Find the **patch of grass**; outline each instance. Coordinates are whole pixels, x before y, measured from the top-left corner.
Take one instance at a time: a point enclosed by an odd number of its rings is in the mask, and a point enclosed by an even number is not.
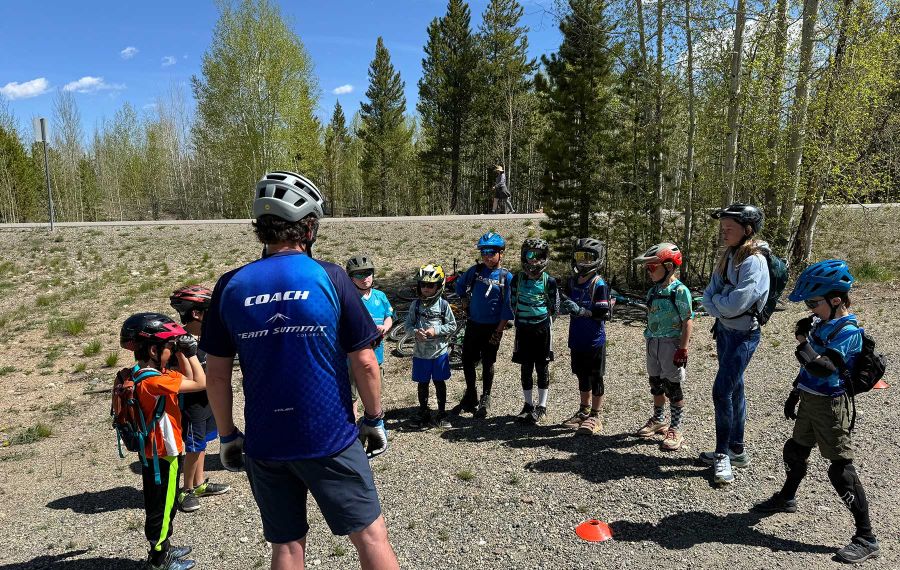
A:
[[[8,366],[6,366],[0,367],[0,376],[3,376],[13,372],[17,369],[13,366],[6,365]]]
[[[9,261],[3,261],[0,265],[0,276],[8,276],[15,275],[19,273],[19,269],[13,262]]]
[[[521,482],[521,477],[516,473],[512,473],[507,480],[507,483],[513,486],[518,486]]]
[[[58,345],[54,345],[47,348],[47,349],[44,355],[44,360],[40,363],[38,365],[39,368],[48,368],[53,366],[54,362],[62,355],[63,346]]]
[[[31,459],[37,456],[37,451],[33,449],[29,449],[27,450],[19,451],[11,454],[0,457],[0,462],[13,461],[17,461]]]
[[[475,478],[475,474],[472,470],[468,469],[462,469],[456,473],[456,477],[463,481],[471,481]]]
[[[72,416],[78,414],[78,409],[73,398],[70,397],[50,406],[49,410],[57,417],[64,416]]]
[[[98,354],[102,346],[101,342],[95,338],[85,346],[83,350],[83,356],[92,356]]]
[[[74,373],[81,373],[85,371],[88,365],[84,362],[79,362],[81,363],[76,364],[73,370]]]
[[[590,508],[586,505],[580,505],[576,507],[576,511],[580,513],[581,514],[585,514],[589,512]]]
[[[449,531],[445,529],[440,529],[437,534],[437,538],[441,541],[445,542],[449,540],[450,539],[450,535]]]
[[[879,282],[880,283],[892,281],[895,277],[893,270],[889,267],[876,262],[869,261],[865,261],[853,267],[853,274],[856,279],[863,281]]]
[[[17,433],[9,440],[11,445],[22,445],[36,442],[49,437],[52,435],[52,429],[46,424],[40,422]]]
[[[342,545],[335,545],[332,550],[331,555],[333,557],[341,557],[345,556],[348,552],[347,548]]]
[[[48,324],[48,332],[51,334],[66,334],[70,336],[76,336],[80,334],[85,330],[87,323],[87,314],[82,314],[69,318],[60,318],[52,319]]]
[[[115,367],[118,362],[119,357],[118,353],[110,353],[105,357],[104,363],[106,367]]]

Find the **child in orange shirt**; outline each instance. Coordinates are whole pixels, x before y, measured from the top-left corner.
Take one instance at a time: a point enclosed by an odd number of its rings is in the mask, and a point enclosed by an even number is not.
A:
[[[174,547],[169,544],[174,516],[177,510],[176,497],[177,487],[184,451],[178,393],[204,390],[206,386],[205,374],[197,357],[197,341],[169,317],[156,313],[138,313],[130,317],[123,323],[120,334],[120,346],[134,352],[137,363],[131,368],[131,376],[135,383],[135,395],[147,424],[148,434],[143,451],[142,472],[145,518],[145,536],[151,544],[146,568],[153,570],[188,570],[194,566],[194,561],[183,558],[192,551],[189,546]],[[167,369],[165,365],[174,354],[182,372]]]

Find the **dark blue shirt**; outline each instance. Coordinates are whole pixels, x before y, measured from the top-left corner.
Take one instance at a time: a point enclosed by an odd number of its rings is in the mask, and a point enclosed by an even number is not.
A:
[[[506,269],[498,267],[492,270],[483,264],[476,264],[469,268],[462,277],[456,280],[456,293],[461,297],[469,296],[469,319],[475,323],[488,324],[498,323],[502,320],[510,320],[514,318],[510,304],[510,285],[512,274]]]
[[[594,316],[585,317],[571,316],[568,340],[568,347],[573,350],[586,351],[597,349],[605,344],[605,323],[604,319],[609,309],[609,290],[608,286],[601,277],[597,276],[579,285],[576,278],[572,278],[567,282],[566,294],[569,298],[581,307],[591,311]]]
[[[254,459],[282,461],[330,456],[348,447],[358,435],[353,416],[346,354],[371,346],[379,334],[354,285],[341,266],[312,259],[303,253],[291,251],[273,254],[225,274],[215,286],[210,307],[205,316],[200,345],[210,356],[231,357],[239,352],[245,398],[245,453]]]

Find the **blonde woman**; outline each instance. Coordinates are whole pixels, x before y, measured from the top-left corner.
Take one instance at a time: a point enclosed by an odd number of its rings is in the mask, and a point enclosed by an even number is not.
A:
[[[729,484],[735,480],[731,467],[743,467],[750,463],[744,447],[744,429],[746,417],[746,402],[744,390],[744,372],[760,341],[760,326],[756,316],[766,303],[769,286],[769,276],[767,262],[761,251],[769,246],[755,238],[763,223],[763,214],[756,206],[736,203],[712,213],[712,217],[719,220],[721,237],[725,247],[704,293],[703,302],[710,315],[717,318],[712,332],[715,339],[719,366],[713,387],[713,398],[715,411],[716,445],[714,451],[699,454],[701,461],[714,466],[714,483]]]

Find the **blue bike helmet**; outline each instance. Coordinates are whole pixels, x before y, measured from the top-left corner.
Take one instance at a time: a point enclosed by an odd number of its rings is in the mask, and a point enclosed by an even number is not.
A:
[[[854,278],[850,272],[848,264],[842,260],[831,259],[818,262],[806,268],[797,279],[794,289],[789,296],[789,301],[798,302],[825,295],[834,291],[847,293],[851,288]]]
[[[490,249],[505,250],[506,244],[505,240],[500,234],[492,232],[488,232],[481,236],[477,243],[476,248],[480,250],[485,249]]]

